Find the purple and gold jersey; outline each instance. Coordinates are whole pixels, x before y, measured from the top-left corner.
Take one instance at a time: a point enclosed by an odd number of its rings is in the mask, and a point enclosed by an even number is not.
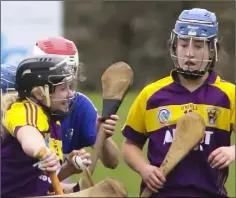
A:
[[[180,116],[189,111],[195,111],[201,114],[205,121],[206,127],[205,136],[203,140],[189,155],[184,158],[168,176],[163,190],[171,192],[171,189],[190,188],[196,188],[196,191],[209,193],[214,195],[227,196],[227,193],[224,187],[225,182],[228,176],[228,168],[221,170],[211,168],[207,160],[210,153],[220,146],[229,146],[231,133],[233,129],[235,118],[235,85],[225,81],[221,80],[217,73],[211,72],[204,84],[199,88],[192,92],[189,91],[180,84],[177,79],[176,73],[174,70],[170,76],[157,81],[145,87],[137,97],[130,109],[127,120],[122,131],[123,135],[128,139],[139,145],[144,145],[147,139],[149,139],[147,157],[151,164],[159,167],[164,159],[173,140],[175,134],[176,122]],[[162,195],[161,192],[154,197]],[[143,182],[140,188],[143,189]]]
[[[43,135],[45,137],[46,145],[56,152],[60,159],[62,160],[63,156],[62,151],[61,134],[61,130],[60,123],[53,121],[48,119],[47,115],[43,112],[42,108],[34,103],[26,100],[22,102],[17,102],[11,105],[11,108],[7,112],[5,117],[3,120],[3,125],[5,129],[9,133],[2,142],[1,149],[1,193],[2,197],[13,197],[36,196],[41,196],[46,195],[49,188],[51,182],[49,177],[45,175],[38,167],[38,160],[28,156],[23,151],[21,146],[16,137],[18,130],[22,127],[28,125],[36,127]]]

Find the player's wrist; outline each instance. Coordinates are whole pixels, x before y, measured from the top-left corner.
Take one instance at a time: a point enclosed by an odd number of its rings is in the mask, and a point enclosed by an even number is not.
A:
[[[72,166],[67,162],[65,162],[61,167],[60,171],[58,175],[60,181],[64,180],[65,179],[74,174],[74,171]]]
[[[142,175],[143,174],[143,170],[144,172],[146,168],[145,167],[149,165],[149,164],[145,162],[141,162],[143,163],[139,163],[136,167],[136,170],[138,174]]]

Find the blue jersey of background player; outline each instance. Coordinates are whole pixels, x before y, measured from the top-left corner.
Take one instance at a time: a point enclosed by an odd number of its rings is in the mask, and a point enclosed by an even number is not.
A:
[[[83,94],[78,92],[72,102],[73,107],[70,113],[66,118],[61,121],[63,132],[64,130],[63,137],[63,150],[64,154],[68,154],[69,153],[73,150],[79,149],[85,147],[89,147],[93,145],[94,145],[96,139],[97,131],[96,125],[97,115],[97,111],[96,109],[88,97],[87,97]]]
[[[98,129],[101,122],[101,117],[97,115],[97,111],[91,101],[83,94],[78,92],[72,102],[73,104],[73,108],[71,108],[71,112],[61,121],[63,132],[63,151],[65,155],[76,149],[90,146],[91,148],[94,144],[96,139]],[[33,55],[46,54],[54,54],[60,56],[67,57],[70,65],[75,71],[77,78],[80,74],[79,54],[74,42],[59,36],[52,36],[50,37],[43,38],[37,41],[33,51]],[[107,119],[103,125],[103,129],[105,132],[107,138],[103,147],[100,158],[106,168],[114,168],[118,165],[119,161],[119,154],[118,149],[116,145],[111,138],[114,133],[116,124],[118,120],[118,115],[113,115],[108,119]]]

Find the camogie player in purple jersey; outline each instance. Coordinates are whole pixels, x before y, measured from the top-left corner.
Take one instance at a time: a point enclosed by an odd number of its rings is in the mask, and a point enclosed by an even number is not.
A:
[[[75,80],[74,76],[74,72],[68,64],[67,59],[61,57],[50,55],[41,55],[28,58],[22,61],[17,67],[14,85],[18,94],[11,95],[11,93],[5,93],[1,99],[1,110],[2,120],[1,133],[4,133],[1,143],[1,197],[16,197],[39,196],[45,196],[51,189],[51,181],[46,172],[51,172],[58,171],[58,177],[60,181],[77,172],[76,168],[73,164],[72,159],[73,155],[78,154],[81,158],[85,158],[88,160],[83,164],[87,165],[91,164],[90,155],[83,150],[75,150],[69,156],[67,162],[62,165],[63,156],[62,145],[62,138],[60,122],[58,121],[60,117],[68,112],[70,99],[74,97],[73,81]],[[40,160],[33,157],[38,153],[41,147],[45,147],[47,151],[45,155]],[[5,77],[13,74],[6,72],[1,76],[1,80],[11,80]]]
[[[145,186],[153,191],[152,197],[227,197],[227,192],[224,186],[227,179],[231,162],[235,160],[235,145],[230,145],[230,138],[235,122],[235,85],[221,79],[214,70],[219,48],[218,37],[218,23],[215,14],[207,10],[198,8],[188,10],[184,10],[180,15],[171,34],[169,45],[171,57],[175,65],[175,69],[171,71],[170,76],[157,81],[145,87],[137,97],[131,107],[125,124],[122,130],[123,135],[125,137],[122,150],[125,162],[142,177],[141,193]],[[205,137],[200,144],[196,146],[194,150],[186,156],[166,178],[158,168],[164,159],[173,140],[177,120],[180,116],[190,111],[195,111],[201,114],[205,121],[206,127]],[[149,140],[147,152],[149,164],[143,156],[142,149],[147,140]],[[155,193],[156,189],[160,192]]]

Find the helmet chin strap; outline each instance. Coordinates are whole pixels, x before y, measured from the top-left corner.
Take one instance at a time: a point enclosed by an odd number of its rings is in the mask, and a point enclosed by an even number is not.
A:
[[[183,73],[179,72],[181,75],[182,76],[187,80],[197,80],[201,78],[203,77],[199,75],[195,75],[190,73]]]
[[[179,68],[176,69],[177,72],[187,80],[195,80],[199,79],[203,77],[207,71],[208,70],[202,71],[197,70],[191,71],[186,71],[179,67]]]

